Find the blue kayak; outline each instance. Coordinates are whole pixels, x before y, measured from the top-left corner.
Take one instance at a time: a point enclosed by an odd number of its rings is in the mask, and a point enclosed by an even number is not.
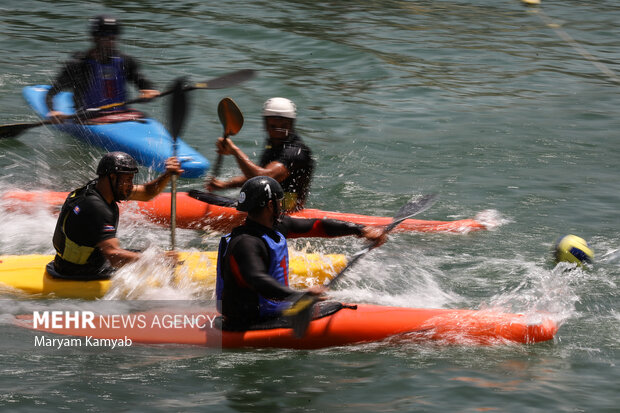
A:
[[[142,118],[137,120],[121,121],[116,123],[94,124],[82,124],[70,122],[53,126],[59,130],[80,139],[89,144],[103,148],[109,151],[122,151],[131,155],[141,164],[161,172],[165,169],[165,160],[172,155],[173,139],[165,127],[154,119]],[[177,154],[185,171],[183,176],[187,178],[196,178],[206,173],[209,168],[209,161],[181,139],[177,139]],[[40,117],[44,118],[48,110],[45,100],[49,85],[26,86],[23,90],[24,98]],[[62,92],[54,97],[54,109],[67,113],[74,113],[74,104],[71,92]]]

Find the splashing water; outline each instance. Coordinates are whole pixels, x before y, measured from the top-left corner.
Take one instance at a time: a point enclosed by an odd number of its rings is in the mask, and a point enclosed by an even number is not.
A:
[[[512,221],[502,216],[500,212],[492,209],[488,209],[480,212],[475,215],[474,219],[482,224],[489,230],[495,230],[499,227],[506,224],[510,223]]]
[[[6,201],[0,201],[0,221],[5,223],[0,232],[0,255],[44,253],[53,253],[53,248],[51,239],[56,223],[56,217],[46,207],[39,204],[33,204],[25,211],[16,211],[11,209]]]
[[[166,262],[161,249],[153,246],[146,249],[138,261],[124,266],[117,271],[112,279],[111,287],[103,298],[107,300],[130,299],[153,300],[189,300],[196,299],[205,290],[198,282],[187,276],[178,277],[173,267]]]

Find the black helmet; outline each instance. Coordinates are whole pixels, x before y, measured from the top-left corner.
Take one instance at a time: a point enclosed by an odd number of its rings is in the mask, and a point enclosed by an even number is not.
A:
[[[105,15],[101,15],[89,19],[90,27],[90,31],[91,35],[95,37],[102,36],[116,36],[120,34],[120,26],[116,18],[109,16]]]
[[[97,175],[101,176],[105,176],[116,173],[138,173],[138,167],[134,158],[128,154],[123,152],[118,151],[108,153],[103,156],[100,161],[97,168]]]
[[[280,184],[273,178],[265,176],[259,176],[248,179],[244,184],[241,189],[236,209],[245,212],[250,212],[259,208],[264,208],[271,199],[277,204],[277,202],[284,198],[284,193]]]

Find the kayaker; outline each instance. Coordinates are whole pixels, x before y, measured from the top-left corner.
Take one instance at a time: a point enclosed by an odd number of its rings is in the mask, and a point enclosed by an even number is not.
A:
[[[171,176],[183,172],[177,159],[173,157],[166,160],[166,172],[150,182],[143,185],[133,185],[133,179],[138,170],[137,164],[133,157],[123,152],[109,152],[102,157],[97,168],[98,178],[89,182],[84,186],[70,193],[66,199],[59,216],[53,237],[53,243],[56,253],[53,263],[52,274],[62,278],[85,279],[108,278],[114,269],[139,259],[142,254],[121,248],[117,235],[119,215],[118,202],[125,200],[148,201],[160,193],[166,186]],[[166,259],[176,262],[176,252],[165,252]]]
[[[291,289],[288,285],[288,257],[287,236],[321,236],[336,237],[348,235],[354,235],[372,240],[380,239],[382,244],[386,239],[383,229],[376,227],[365,227],[355,224],[333,220],[292,218],[286,215],[281,215],[284,192],[280,184],[271,177],[261,176],[251,178],[245,182],[240,192],[237,210],[248,213],[245,223],[221,239],[218,251],[216,294],[219,310],[223,316],[223,329],[244,330],[255,324],[278,317],[290,303],[301,296],[304,292]],[[321,297],[325,290],[323,286],[315,286],[306,291]]]
[[[216,144],[218,153],[225,155],[234,155],[243,174],[227,180],[211,179],[207,184],[207,189],[211,191],[228,188],[240,187],[250,178],[258,176],[268,176],[280,182],[285,194],[284,212],[297,211],[303,209],[307,197],[314,168],[314,162],[311,151],[296,133],[294,128],[297,115],[296,105],[288,99],[280,97],[275,97],[267,100],[264,104],[262,112],[267,138],[264,150],[258,163],[254,163],[242,150],[238,148],[230,138],[225,139],[220,137]]]
[[[112,104],[125,102],[127,93],[127,82],[134,83],[139,90],[140,98],[149,99],[159,96],[160,92],[154,88],[152,83],[139,71],[139,65],[135,59],[127,55],[120,53],[116,47],[116,40],[121,30],[120,25],[115,17],[101,15],[90,19],[90,32],[93,42],[93,47],[86,51],[75,53],[70,61],[65,63],[64,67],[53,82],[46,98],[46,104],[50,110],[46,116],[60,122],[64,116],[69,115],[53,109],[53,97],[63,90],[69,90],[73,92],[76,112]],[[126,109],[122,106],[110,110],[115,111]]]

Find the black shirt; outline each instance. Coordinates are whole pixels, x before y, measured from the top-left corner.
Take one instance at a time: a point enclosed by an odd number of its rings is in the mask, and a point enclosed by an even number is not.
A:
[[[285,193],[287,211],[294,211],[302,209],[305,203],[308,194],[314,168],[314,162],[311,151],[303,142],[298,135],[292,133],[287,141],[280,145],[276,146],[269,140],[260,160],[260,166],[264,167],[270,163],[275,161],[281,163],[287,168],[289,175],[285,180],[280,183]]]
[[[63,90],[69,90],[73,92],[76,112],[85,109],[82,98],[93,76],[92,67],[88,62],[88,57],[90,52],[79,52],[74,54],[70,60],[66,62],[63,68],[52,84],[52,86],[46,97],[46,102],[49,109],[52,110],[53,97]],[[138,89],[152,89],[153,85],[139,70],[138,62],[130,56],[118,53],[123,62],[123,70],[126,80],[135,84]]]
[[[296,291],[280,283],[269,274],[270,252],[266,242],[261,238],[265,233],[275,240],[279,240],[279,236],[275,231],[248,219],[245,224],[234,229],[231,234],[231,238],[224,256],[219,258],[221,267],[220,269],[223,286],[221,298],[221,311],[224,318],[224,328],[229,329],[244,329],[261,321],[259,307],[259,295],[270,300],[281,301],[301,294]]]
[[[283,216],[274,230],[263,226],[250,219],[246,220],[245,224],[234,229],[231,234],[231,239],[224,257],[220,257],[223,286],[222,294],[221,311],[224,316],[224,325],[226,329],[242,330],[261,321],[259,314],[259,295],[271,300],[281,301],[285,300],[292,301],[300,297],[302,293],[279,283],[269,274],[270,254],[267,244],[261,237],[266,234],[276,241],[280,238],[276,231],[287,237],[298,237],[360,235],[362,226],[335,220],[305,219]]]
[[[58,219],[53,238],[53,243],[57,253],[55,257],[55,270],[62,275],[85,277],[108,273],[111,269],[108,261],[96,246],[101,242],[115,237],[119,218],[119,211],[116,202],[108,203],[95,187],[97,180],[90,182],[84,187],[78,189],[70,194],[65,201]]]

